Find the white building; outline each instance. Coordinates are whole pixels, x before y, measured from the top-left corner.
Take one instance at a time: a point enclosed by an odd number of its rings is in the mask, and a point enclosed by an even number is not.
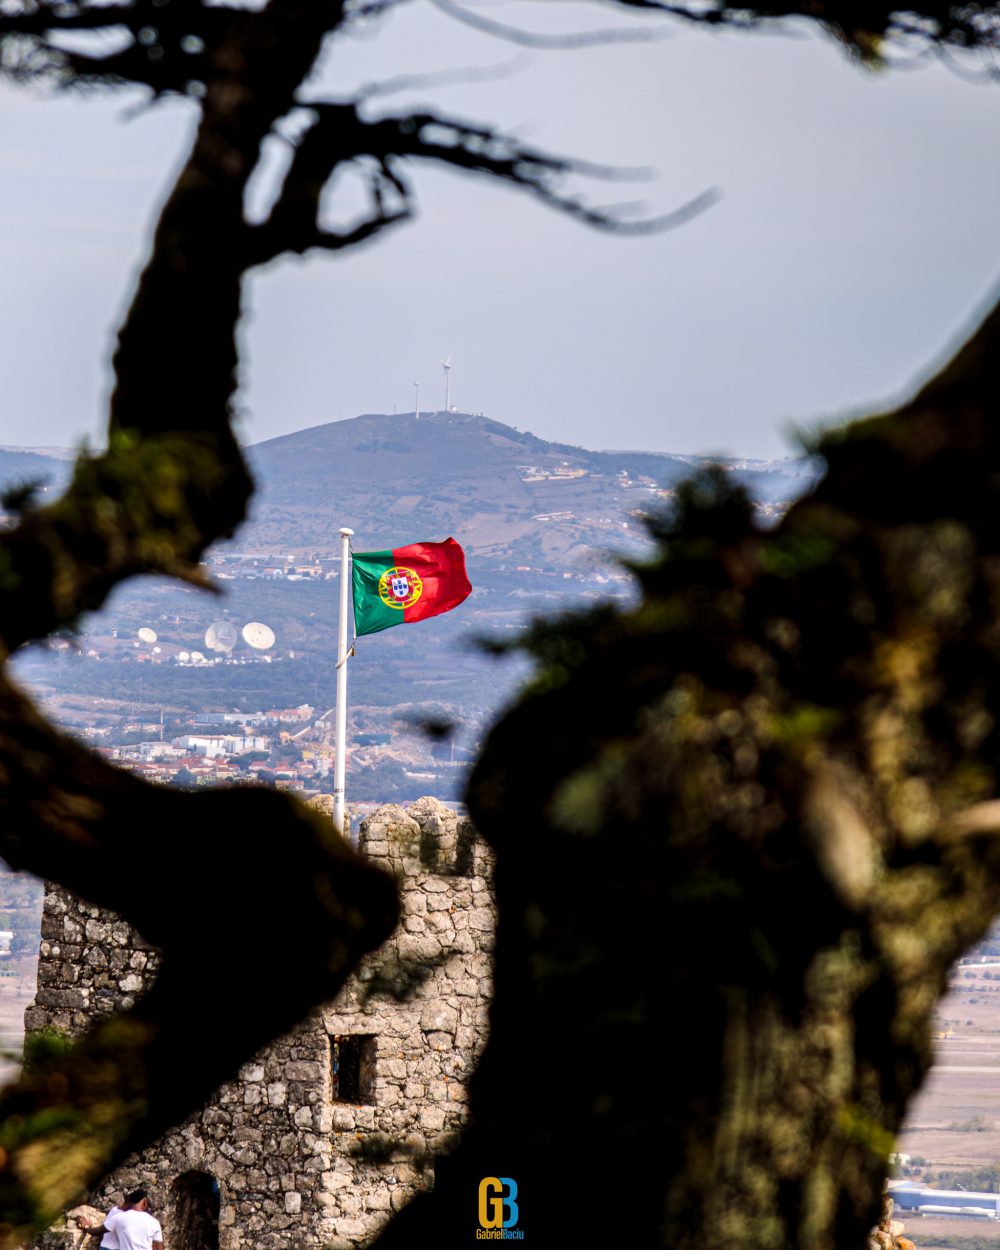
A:
[[[173,745],[182,749],[188,753],[212,758],[230,755],[239,755],[251,751],[270,751],[270,739],[263,736],[235,735],[187,735],[173,739]]]

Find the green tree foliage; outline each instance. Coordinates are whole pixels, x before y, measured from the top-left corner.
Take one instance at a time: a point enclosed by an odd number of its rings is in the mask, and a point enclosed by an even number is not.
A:
[[[171,784],[179,788],[190,788],[198,783],[198,777],[186,768],[180,768],[174,775],[171,780]]]
[[[963,1170],[942,1170],[934,1173],[934,1186],[944,1189],[961,1189],[976,1192],[1000,1193],[1000,1160],[989,1164],[980,1164]]]

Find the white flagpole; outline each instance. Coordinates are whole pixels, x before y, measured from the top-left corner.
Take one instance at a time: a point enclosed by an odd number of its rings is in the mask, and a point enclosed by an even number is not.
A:
[[[344,824],[346,761],[347,660],[349,647],[348,636],[348,609],[351,596],[350,589],[350,539],[355,532],[343,526],[340,530],[341,540],[340,592],[336,704],[335,775],[333,811],[333,821],[338,832],[346,835]]]

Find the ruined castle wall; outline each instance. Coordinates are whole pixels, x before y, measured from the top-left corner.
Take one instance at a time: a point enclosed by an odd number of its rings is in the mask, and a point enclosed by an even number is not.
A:
[[[431,798],[408,807],[384,806],[361,824],[359,849],[397,875],[402,893],[403,921],[388,943],[366,959],[339,995],[292,1032],[263,1050],[218,1092],[212,1104],[120,1169],[90,1198],[100,1208],[115,1191],[146,1187],[164,1229],[166,1246],[181,1250],[192,1192],[213,1193],[219,1206],[219,1250],[285,1250],[362,1245],[422,1186],[433,1182],[433,1157],[461,1127],[466,1113],[466,1084],[486,1036],[495,917],[491,886],[492,860],[468,822]],[[129,1007],[156,976],[158,953],[116,917],[50,886],[45,900],[37,996],[25,1014],[28,1031],[51,1027],[78,1036],[100,1015]],[[224,982],[225,969],[211,969]]]

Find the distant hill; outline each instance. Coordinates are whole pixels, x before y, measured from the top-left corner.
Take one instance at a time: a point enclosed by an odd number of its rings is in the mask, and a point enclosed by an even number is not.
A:
[[[53,448],[23,449],[11,447],[0,447],[0,491],[31,483],[39,483],[39,494],[43,499],[61,490],[68,479],[72,464],[69,453],[63,454],[63,449]]]
[[[570,570],[606,564],[611,553],[636,553],[645,541],[640,515],[663,507],[671,490],[706,460],[639,450],[595,451],[543,439],[480,415],[438,412],[423,414],[370,414],[317,426],[249,446],[246,450],[260,489],[253,501],[250,521],[227,547],[235,551],[284,556],[334,555],[340,526],[354,528],[359,549],[380,549],[419,539],[457,536],[475,561],[501,567]],[[805,492],[816,475],[816,466],[806,460],[733,460],[722,462],[765,506],[781,505]],[[42,499],[64,488],[73,463],[68,449],[0,447],[0,490],[28,482],[40,482]]]
[[[341,524],[355,529],[360,548],[379,549],[415,539],[456,535],[475,555],[530,565],[586,560],[596,551],[633,549],[640,530],[638,514],[662,506],[667,493],[700,462],[695,458],[637,451],[594,451],[545,440],[482,416],[439,412],[419,416],[369,414],[285,435],[247,449],[261,486],[249,524],[235,541],[241,550],[333,552]],[[811,466],[791,462],[741,462],[732,469],[762,501],[786,500],[804,492],[813,476]]]

